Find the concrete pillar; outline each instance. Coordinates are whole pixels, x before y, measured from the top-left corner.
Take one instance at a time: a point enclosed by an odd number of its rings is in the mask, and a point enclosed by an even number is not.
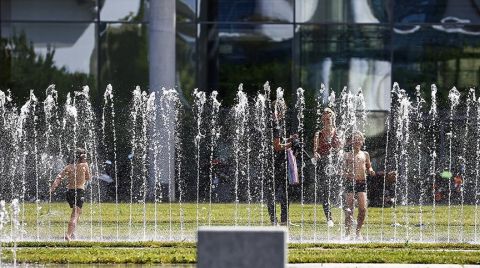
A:
[[[175,4],[175,0],[150,0],[149,15],[149,79],[150,89],[153,90],[159,91],[162,87],[171,88],[175,86],[175,39],[176,25],[175,21],[176,15]]]
[[[149,80],[150,90],[160,93],[162,86],[168,89],[175,87],[176,59],[175,43],[176,37],[176,0],[149,0]],[[166,146],[163,146],[164,149],[159,152],[160,159],[159,163],[162,171],[162,177],[158,179],[163,183],[169,183],[169,188],[168,193],[170,202],[175,200],[175,183],[174,179],[175,161],[174,153],[169,160]],[[168,139],[168,130],[161,126],[157,123],[160,140],[168,142],[174,149],[174,134]],[[162,115],[160,113],[157,118],[158,123]],[[167,175],[168,170],[173,171],[173,174]],[[170,131],[174,133],[174,126],[172,125]],[[172,119],[173,114],[167,116]]]
[[[200,227],[198,231],[197,254],[197,268],[266,268],[270,267],[279,268],[286,267],[287,259],[287,228],[263,227]]]

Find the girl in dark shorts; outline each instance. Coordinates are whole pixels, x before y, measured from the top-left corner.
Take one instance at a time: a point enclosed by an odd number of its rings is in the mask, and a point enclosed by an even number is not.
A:
[[[67,177],[67,188],[66,199],[72,211],[67,232],[65,236],[65,240],[69,241],[74,238],[74,233],[79,217],[81,213],[84,200],[84,188],[87,181],[91,179],[89,167],[86,158],[85,150],[78,148],[75,152],[75,160],[70,162],[56,177],[50,189],[50,194],[53,194],[55,190],[61,182],[63,178]]]

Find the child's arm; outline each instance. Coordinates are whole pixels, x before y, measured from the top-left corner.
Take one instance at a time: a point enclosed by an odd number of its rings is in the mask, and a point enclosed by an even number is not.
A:
[[[281,143],[281,138],[279,137],[275,137],[273,142],[274,144],[274,150],[277,152],[283,151],[292,147],[292,141],[291,143],[292,137],[288,139],[287,139],[286,143]]]
[[[274,150],[277,152],[279,152],[286,149],[289,144],[288,143],[284,144],[281,143],[281,138],[277,137],[273,139],[275,140],[273,142],[274,148]]]
[[[368,152],[365,152],[365,164],[367,171],[367,173],[371,176],[375,176],[375,172],[372,167],[371,164],[370,157]]]
[[[87,181],[91,179],[91,176],[89,166],[86,162],[85,165],[85,180]]]
[[[58,186],[61,182],[64,177],[65,176],[67,167],[65,167],[56,177],[52,184],[50,188],[50,193],[53,193]]]

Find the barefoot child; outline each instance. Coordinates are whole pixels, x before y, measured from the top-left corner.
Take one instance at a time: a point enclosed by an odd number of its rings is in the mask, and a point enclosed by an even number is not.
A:
[[[366,172],[373,177],[375,173],[371,166],[370,157],[368,152],[360,150],[364,143],[364,135],[360,132],[355,132],[352,138],[353,152],[349,152],[345,154],[345,184],[346,200],[345,217],[346,235],[350,236],[351,227],[353,219],[354,209],[354,202],[355,194],[357,194],[358,202],[358,215],[356,231],[356,238],[362,240],[361,229],[366,215],[367,209],[366,180]]]
[[[67,177],[67,188],[66,199],[72,209],[72,211],[65,240],[69,241],[74,238],[74,233],[77,222],[81,213],[84,200],[84,188],[86,181],[91,179],[88,163],[86,161],[86,151],[78,147],[75,152],[75,160],[68,164],[57,176],[50,189],[50,194],[52,194],[61,182],[64,177]]]

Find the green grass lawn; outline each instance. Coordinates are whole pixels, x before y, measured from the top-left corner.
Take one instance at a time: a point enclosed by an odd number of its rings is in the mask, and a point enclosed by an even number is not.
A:
[[[42,203],[38,204],[25,203],[19,217],[20,225],[17,229],[8,223],[0,232],[1,240],[11,240],[12,236],[18,240],[17,260],[21,262],[64,263],[194,263],[196,259],[195,237],[197,226],[213,225],[269,226],[267,209],[259,204],[198,204],[151,204],[123,204],[117,205],[109,203],[95,204],[85,204],[76,235],[80,241],[67,243],[62,241],[70,211],[67,203]],[[332,228],[327,228],[321,205],[315,206],[311,204],[291,204],[290,209],[290,219],[293,224],[289,228],[289,261],[297,263],[308,262],[387,262],[410,263],[480,263],[480,228],[475,224],[480,222],[480,212],[475,210],[475,206],[437,206],[434,214],[431,206],[420,207],[416,206],[391,208],[369,208],[367,222],[363,231],[364,241],[345,241],[343,236],[344,228],[342,223],[343,215],[338,207],[332,210],[336,225]],[[2,259],[6,261],[12,260],[12,244],[3,243]]]
[[[161,203],[156,205],[151,203],[144,205],[139,203],[117,205],[110,203],[95,204],[85,203],[77,230],[77,237],[81,240],[97,241],[102,240],[109,241],[113,240],[126,241],[134,240],[179,241],[194,241],[197,227],[209,225],[270,226],[267,209],[259,204],[203,204],[195,204]],[[366,241],[387,242],[406,242],[410,241],[425,242],[480,242],[480,211],[475,211],[475,206],[451,206],[436,206],[434,211],[432,206],[412,206],[392,208],[369,208],[363,235]],[[13,235],[22,240],[44,241],[49,240],[62,240],[71,210],[66,203],[40,203],[37,210],[37,204],[26,203],[19,216],[20,227],[18,231],[7,224],[0,233],[0,237],[7,238]],[[338,208],[333,208],[333,215],[336,225],[332,228],[327,228],[321,205],[301,204],[295,203],[290,206],[289,216],[292,224],[289,228],[290,241],[305,242],[339,241],[344,239],[343,212]]]
[[[320,263],[324,262],[337,263],[440,263],[465,264],[480,264],[480,245],[451,243],[368,243],[358,244],[318,243],[293,243],[289,245],[288,259],[290,263]],[[151,242],[18,242],[16,253],[17,262],[28,263],[155,263],[196,263],[196,248],[194,243],[186,242]],[[13,243],[4,243],[2,258],[3,262],[12,262],[13,256]]]

